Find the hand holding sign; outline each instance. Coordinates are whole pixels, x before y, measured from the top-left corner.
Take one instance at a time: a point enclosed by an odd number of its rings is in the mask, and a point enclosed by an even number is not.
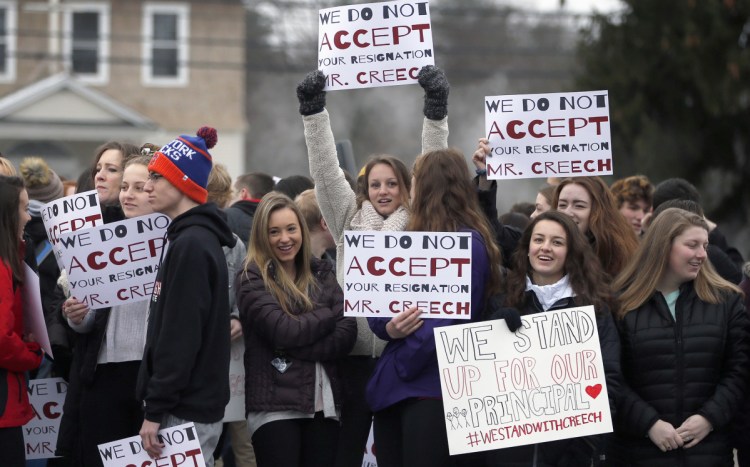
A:
[[[71,297],[64,302],[62,307],[63,315],[74,324],[81,324],[83,320],[90,310],[88,305],[79,302],[75,297]]]
[[[402,339],[412,334],[422,326],[423,322],[421,318],[422,310],[416,307],[411,307],[399,314],[388,322],[386,326],[386,330],[389,336],[393,339]]]
[[[491,148],[489,144],[489,140],[486,138],[480,138],[478,144],[477,150],[473,153],[472,160],[473,163],[478,170],[486,170],[486,161],[487,157],[490,152]]]
[[[299,103],[299,111],[301,115],[308,116],[322,112],[326,104],[326,92],[324,91],[325,83],[325,76],[323,72],[319,70],[315,70],[308,73],[302,81],[298,85],[296,91]]]
[[[420,69],[417,79],[420,85],[425,91],[423,113],[428,119],[435,120],[441,120],[447,116],[448,97],[450,86],[443,70],[431,65],[426,65]]]
[[[148,420],[144,420],[142,427],[139,433],[141,437],[144,448],[152,459],[159,457],[165,445],[159,441],[158,434],[160,423],[152,422]]]

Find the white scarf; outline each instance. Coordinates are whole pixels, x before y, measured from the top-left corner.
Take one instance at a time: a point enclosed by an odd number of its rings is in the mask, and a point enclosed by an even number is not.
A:
[[[568,275],[564,275],[560,280],[553,284],[540,286],[532,283],[530,277],[526,276],[526,290],[534,292],[544,311],[548,310],[558,301],[564,298],[574,297],[575,294],[569,284]]]
[[[395,211],[386,218],[377,213],[370,201],[363,201],[361,209],[356,212],[350,223],[350,230],[365,231],[363,230],[384,231],[404,231],[409,219],[409,213],[403,206],[399,206]]]

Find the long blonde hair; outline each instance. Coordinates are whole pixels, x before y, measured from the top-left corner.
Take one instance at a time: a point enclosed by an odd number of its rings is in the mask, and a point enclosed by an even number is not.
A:
[[[617,316],[621,319],[629,312],[644,304],[654,294],[658,282],[667,271],[674,239],[690,227],[700,227],[708,231],[708,225],[703,217],[678,208],[670,208],[663,211],[650,225],[633,258],[616,278],[613,284],[613,290],[620,291]],[[719,276],[708,259],[701,267],[694,282],[694,289],[701,300],[708,303],[716,304],[722,302],[724,293],[742,293],[738,287]]]
[[[244,264],[244,275],[251,264],[257,264],[266,288],[277,300],[284,311],[292,316],[312,310],[314,305],[310,298],[311,291],[317,290],[318,285],[311,269],[311,260],[312,256],[310,242],[309,229],[299,209],[293,201],[285,195],[277,192],[271,192],[263,196],[256,210],[251,230],[250,240],[247,254]],[[302,237],[302,245],[295,258],[296,277],[291,277],[283,267],[272,250],[269,239],[269,224],[271,216],[275,211],[286,208],[291,209],[295,214],[299,224]]]

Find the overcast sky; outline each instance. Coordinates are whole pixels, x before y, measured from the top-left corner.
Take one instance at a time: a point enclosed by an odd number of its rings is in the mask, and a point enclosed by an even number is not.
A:
[[[566,0],[564,9],[568,11],[585,13],[589,13],[595,10],[602,12],[612,11],[622,6],[620,0]],[[509,3],[517,5],[521,7],[529,7],[534,3],[538,9],[547,11],[560,9],[560,0],[509,0]]]

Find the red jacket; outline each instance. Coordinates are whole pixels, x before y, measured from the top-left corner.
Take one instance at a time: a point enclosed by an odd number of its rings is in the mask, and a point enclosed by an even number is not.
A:
[[[26,342],[22,339],[23,331],[23,318],[22,295],[21,287],[13,288],[12,271],[6,263],[0,261],[0,428],[17,427],[26,424],[33,416],[33,411],[28,399],[27,382],[24,372],[37,368],[41,363],[43,355],[38,344]]]

